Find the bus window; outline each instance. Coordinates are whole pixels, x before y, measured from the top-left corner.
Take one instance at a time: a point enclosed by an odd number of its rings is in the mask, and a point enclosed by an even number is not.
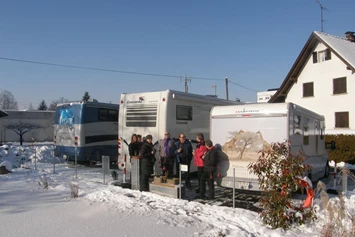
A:
[[[192,119],[192,106],[188,106],[178,105],[176,107],[176,120],[187,120],[191,121]]]
[[[105,109],[99,109],[98,118],[101,121],[113,121],[117,122],[118,120],[118,112],[117,110]]]
[[[109,121],[113,121],[118,122],[118,111],[116,110],[110,110],[109,109],[108,114]]]

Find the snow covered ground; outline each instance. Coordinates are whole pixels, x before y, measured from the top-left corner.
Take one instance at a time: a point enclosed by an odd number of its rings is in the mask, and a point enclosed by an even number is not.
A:
[[[103,185],[103,175],[100,168],[86,168],[82,167],[78,169],[78,180],[74,177],[75,169],[57,158],[56,171],[53,175],[53,169],[51,151],[51,144],[45,144],[36,145],[36,171],[34,161],[34,149],[29,146],[20,147],[16,144],[0,147],[0,161],[9,160],[14,166],[12,174],[0,175],[0,233],[1,237],[10,236],[73,236],[77,237],[100,236],[223,236],[278,236],[320,236],[328,217],[327,213],[323,210],[319,199],[314,200],[314,204],[317,208],[317,220],[313,223],[297,226],[286,232],[279,230],[275,230],[263,225],[257,213],[243,209],[206,205],[191,201],[168,198],[151,193],[125,189],[112,185],[113,181],[110,175],[106,177],[107,184]],[[349,192],[345,200],[346,208],[351,215],[355,216],[355,185],[349,178],[348,185]],[[79,186],[79,198],[75,199],[70,198],[71,187],[73,183]],[[324,181],[331,189],[333,186],[333,178],[331,177]],[[330,194],[330,202],[339,202],[339,197]],[[49,189],[44,189],[42,179],[48,181]],[[20,168],[21,164],[26,161],[25,168]]]

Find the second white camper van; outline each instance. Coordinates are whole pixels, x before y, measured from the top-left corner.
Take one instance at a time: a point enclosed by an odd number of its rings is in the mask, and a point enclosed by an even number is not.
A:
[[[226,106],[217,106],[212,109],[211,114],[211,140],[216,144],[220,145],[222,150],[226,156],[220,163],[221,185],[225,187],[233,187],[233,168],[235,168],[235,187],[238,189],[259,190],[259,184],[256,175],[250,173],[247,167],[251,162],[255,162],[259,157],[259,151],[275,142],[282,142],[289,139],[291,146],[291,153],[294,154],[301,152],[305,157],[305,163],[311,165],[311,172],[307,175],[313,182],[329,174],[328,157],[326,149],[324,134],[325,126],[324,117],[318,114],[292,103],[257,104],[250,104]]]

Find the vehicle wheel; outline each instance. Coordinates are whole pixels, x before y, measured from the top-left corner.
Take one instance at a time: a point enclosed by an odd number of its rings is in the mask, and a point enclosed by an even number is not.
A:
[[[329,177],[330,173],[330,169],[328,161],[327,161],[325,169],[324,178],[325,178]]]

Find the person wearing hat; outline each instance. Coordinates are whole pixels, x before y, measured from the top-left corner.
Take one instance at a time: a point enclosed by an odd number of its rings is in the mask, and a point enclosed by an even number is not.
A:
[[[155,150],[152,141],[152,135],[147,135],[145,140],[143,143],[140,153],[142,157],[141,167],[140,184],[140,191],[149,191],[149,179],[154,171],[153,172],[153,168],[155,160]]]

